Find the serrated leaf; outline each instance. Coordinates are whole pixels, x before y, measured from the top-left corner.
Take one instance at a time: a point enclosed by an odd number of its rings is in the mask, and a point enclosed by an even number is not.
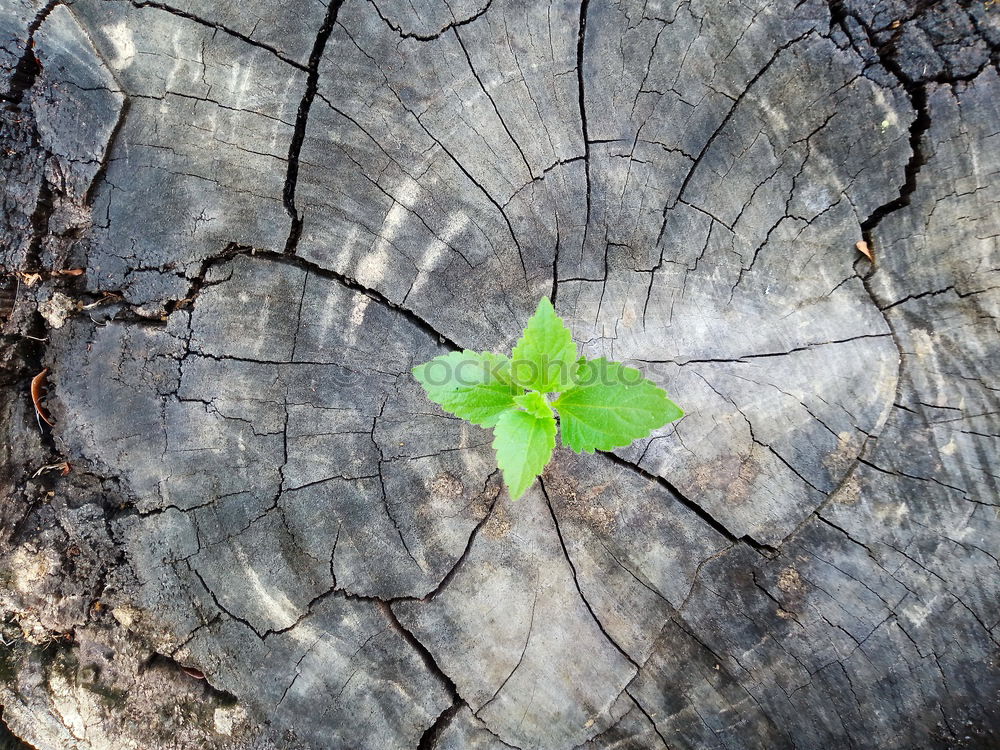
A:
[[[559,414],[562,443],[578,453],[622,447],[683,416],[683,411],[669,399],[664,391],[648,380],[638,370],[601,358],[582,363],[577,374],[578,385],[562,394],[553,404]]]
[[[543,395],[536,391],[530,391],[514,398],[515,403],[526,411],[534,416],[541,418],[555,416],[551,406]]]
[[[512,382],[510,374],[510,363],[506,357],[494,353],[466,350],[437,357],[426,363],[413,368],[413,375],[421,384],[430,400],[440,405],[445,411],[473,423],[486,427],[492,427],[503,412],[515,406],[514,397],[523,393],[523,389]]]
[[[545,297],[541,299],[535,313],[528,322],[522,336],[513,350],[511,361],[511,371],[514,382],[526,388],[544,393],[563,391],[573,386],[577,365],[577,348],[572,338],[572,333],[555,311],[549,299]]]
[[[503,413],[495,424],[493,447],[496,453],[498,467],[502,470],[504,479],[513,500],[519,499],[545,467],[550,459],[555,446],[556,423],[552,416],[538,417],[526,411],[511,410]]]

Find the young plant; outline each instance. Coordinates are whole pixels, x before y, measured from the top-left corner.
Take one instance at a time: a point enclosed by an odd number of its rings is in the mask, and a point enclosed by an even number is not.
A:
[[[558,419],[563,444],[578,453],[622,447],[683,416],[683,411],[637,370],[602,358],[588,360],[579,356],[570,330],[556,313],[549,299],[543,297],[509,358],[489,352],[458,351],[443,355],[412,369],[430,399],[448,413],[494,431],[493,449],[512,499],[518,500],[548,463],[554,450]]]

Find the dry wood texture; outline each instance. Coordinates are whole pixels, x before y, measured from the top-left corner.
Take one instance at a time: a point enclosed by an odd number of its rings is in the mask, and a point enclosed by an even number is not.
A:
[[[0,0],[0,119],[3,426],[0,514],[0,701],[4,723],[36,748],[350,748],[978,748],[1000,747],[1000,240],[1000,9],[990,2],[635,0],[217,0]],[[541,296],[550,295],[587,355],[631,361],[670,391],[689,416],[624,451],[579,457],[560,449],[541,482],[515,504],[504,493],[485,431],[448,417],[425,400],[409,368],[456,347],[507,351]],[[49,428],[37,420],[28,385],[47,366]]]

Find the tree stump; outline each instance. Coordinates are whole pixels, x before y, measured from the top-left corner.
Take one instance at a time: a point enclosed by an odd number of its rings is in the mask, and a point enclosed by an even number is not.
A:
[[[990,748],[1000,746],[1000,337],[1000,133],[1000,12],[992,2],[822,2],[418,0],[73,0],[0,0],[3,311],[2,720],[34,748],[589,748]],[[563,448],[522,501],[507,499],[486,431],[449,417],[426,400],[409,369],[450,349],[509,351],[540,297],[550,296],[586,354],[630,362],[669,391],[688,416],[627,449],[578,457]]]

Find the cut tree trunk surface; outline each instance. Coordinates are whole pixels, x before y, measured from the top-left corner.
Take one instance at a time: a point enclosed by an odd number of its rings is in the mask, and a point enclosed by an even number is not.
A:
[[[0,145],[3,149],[3,452],[0,685],[3,722],[35,748],[438,748],[994,748],[1000,746],[1000,71],[1000,11],[994,2],[823,2],[423,0],[53,0],[0,0]],[[459,347],[507,352],[542,295],[550,296],[586,355],[631,362],[668,390],[688,416],[627,449],[579,457],[563,449],[522,501],[509,501],[486,432],[438,411],[409,374],[414,365]],[[51,430],[36,418],[27,384],[46,367]]]

